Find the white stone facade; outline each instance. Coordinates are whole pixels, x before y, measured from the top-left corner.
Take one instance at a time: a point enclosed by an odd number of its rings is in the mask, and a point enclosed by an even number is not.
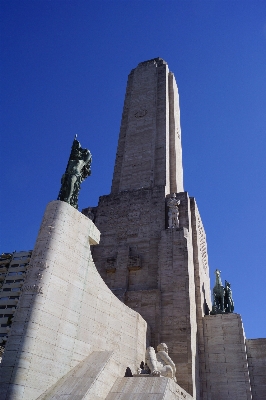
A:
[[[160,377],[162,378],[150,377],[145,377],[127,378],[118,378],[115,383],[106,399],[107,400],[176,400],[193,400],[192,396],[191,396],[181,387],[177,384],[170,378]]]
[[[141,63],[129,74],[122,119],[111,193],[116,193],[126,190],[145,188],[161,185],[165,186],[165,194],[183,191],[183,175],[180,120],[179,99],[178,91],[174,76],[169,70],[167,63],[160,58]]]
[[[24,400],[36,399],[94,351],[113,351],[115,360],[119,366],[117,374],[111,375],[108,382],[109,390],[117,376],[123,376],[127,367],[136,368],[142,360],[146,347],[146,323],[140,315],[127,307],[116,298],[101,279],[93,263],[90,250],[90,244],[98,244],[101,235],[93,222],[66,203],[59,201],[54,201],[48,204],[34,249],[23,290],[14,319],[0,369],[1,377],[1,399]]]

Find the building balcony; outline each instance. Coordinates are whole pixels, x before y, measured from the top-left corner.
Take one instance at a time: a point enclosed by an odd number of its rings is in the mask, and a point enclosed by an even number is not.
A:
[[[0,310],[0,318],[7,317],[8,319],[8,317],[13,315],[16,309],[15,306],[14,308],[8,309],[6,309]]]
[[[11,272],[7,272],[9,273],[5,276],[9,277],[13,277],[11,278],[13,279],[19,278],[18,279],[21,277],[25,277],[26,271],[13,271]]]
[[[24,281],[20,282],[15,282],[9,283],[5,281],[5,282],[2,287],[2,291],[6,291],[3,289],[8,289],[10,288],[12,292],[12,288],[13,289],[19,288],[18,289],[23,285]]]
[[[9,271],[11,272],[20,271],[26,271],[28,266],[28,264],[12,264],[14,265],[10,265]]]
[[[18,299],[11,299],[7,296],[5,297],[0,297],[0,307],[3,306],[12,306],[16,307],[17,303],[18,303]]]

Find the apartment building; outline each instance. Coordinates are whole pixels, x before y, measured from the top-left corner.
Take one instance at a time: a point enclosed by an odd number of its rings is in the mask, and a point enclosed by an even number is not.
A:
[[[0,257],[0,346],[4,348],[12,322],[13,315],[14,315],[21,292],[32,251],[24,251],[16,252],[10,253],[3,253]]]

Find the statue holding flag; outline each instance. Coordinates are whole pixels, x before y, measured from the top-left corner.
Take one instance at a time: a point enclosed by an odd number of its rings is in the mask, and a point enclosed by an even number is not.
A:
[[[78,197],[80,189],[81,182],[87,178],[91,173],[91,167],[90,169],[92,159],[91,152],[87,149],[82,149],[79,142],[75,136],[72,146],[71,152],[65,172],[62,177],[61,182],[61,186],[60,191],[57,199],[66,202],[75,208],[78,208]]]

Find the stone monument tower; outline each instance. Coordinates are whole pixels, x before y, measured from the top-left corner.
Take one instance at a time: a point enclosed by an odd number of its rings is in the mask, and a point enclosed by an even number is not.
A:
[[[110,195],[100,197],[98,207],[93,209],[95,217],[94,221],[101,233],[101,243],[93,249],[93,257],[97,268],[105,282],[121,301],[141,314],[150,326],[153,347],[161,342],[166,342],[176,366],[176,373],[179,385],[194,396],[199,385],[200,375],[201,349],[203,341],[202,318],[211,307],[209,273],[205,233],[194,197],[190,198],[183,188],[183,177],[179,98],[176,81],[166,62],[159,57],[139,64],[129,75],[125,99],[111,191]]]
[[[91,155],[75,138],[57,201],[50,202],[47,206],[30,260],[12,320],[5,332],[5,347],[0,368],[0,400],[72,400],[77,398],[85,400],[113,400],[125,398],[136,400],[147,398],[183,400],[263,400],[266,396],[266,339],[246,339],[240,314],[235,314],[231,286],[227,280],[223,286],[220,270],[215,270],[216,281],[213,291],[213,304],[211,304],[208,259],[205,233],[195,199],[183,190],[181,137],[178,92],[174,77],[164,60],[157,58],[139,64],[129,75],[115,165],[111,194],[100,197],[98,206],[85,209],[82,215],[77,209],[78,194],[81,182],[90,174]],[[10,305],[6,294],[15,288],[18,295],[16,283],[6,281],[5,291],[0,300],[0,306],[3,311]],[[9,268],[21,269],[14,261]],[[16,271],[5,274],[15,279]]]

